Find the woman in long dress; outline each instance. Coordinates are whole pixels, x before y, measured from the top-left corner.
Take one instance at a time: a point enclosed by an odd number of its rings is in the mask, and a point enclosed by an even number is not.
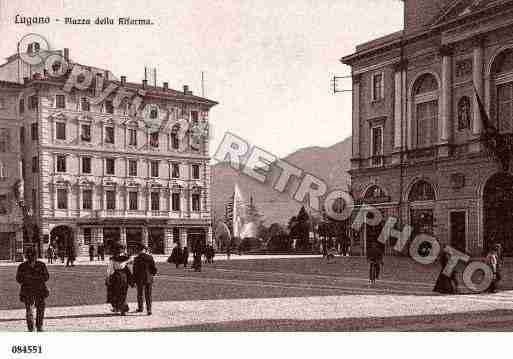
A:
[[[453,273],[450,277],[444,274],[444,270],[449,260],[447,253],[443,252],[440,258],[440,263],[442,268],[434,288],[433,291],[444,294],[456,294],[456,286],[454,274],[454,270]]]
[[[107,286],[107,302],[112,305],[112,311],[124,315],[129,311],[129,308],[126,299],[127,298],[128,286],[134,286],[132,274],[128,266],[133,260],[124,253],[124,247],[118,247],[114,249],[114,254],[110,259],[107,269],[107,278],[106,282]]]

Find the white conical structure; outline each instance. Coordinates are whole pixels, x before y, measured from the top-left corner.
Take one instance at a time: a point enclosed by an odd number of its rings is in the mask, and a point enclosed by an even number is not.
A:
[[[244,203],[242,195],[237,183],[234,188],[233,203],[233,237],[238,238],[240,237],[243,224],[244,213]]]

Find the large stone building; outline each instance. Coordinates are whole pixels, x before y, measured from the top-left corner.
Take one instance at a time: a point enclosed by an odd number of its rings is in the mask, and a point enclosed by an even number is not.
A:
[[[127,82],[125,77],[116,78],[110,71],[73,64],[66,48],[61,54],[70,65],[93,74],[91,88],[66,90],[64,86],[71,73],[58,77],[51,76],[39,66],[27,65],[19,55],[12,55],[0,69],[0,127],[0,234],[0,260],[20,258],[25,245],[35,245],[43,253],[50,242],[60,249],[73,246],[78,255],[87,255],[89,247],[104,244],[108,254],[110,244],[118,242],[126,245],[131,253],[139,242],[146,243],[154,254],[168,254],[177,242],[211,241],[209,144],[208,136],[192,137],[192,126],[205,129],[209,111],[217,102],[196,96],[185,86],[183,91],[171,90],[165,82],[162,87],[150,86],[145,80],[138,84]],[[108,86],[112,85],[118,89],[97,105],[92,100]],[[21,190],[26,210],[25,218],[14,193]],[[127,91],[135,96],[123,98],[118,106],[115,95]],[[137,96],[142,100],[140,106],[131,100]],[[130,114],[134,107],[140,108],[136,116]],[[100,82],[104,84],[101,89],[95,85]],[[21,186],[14,186],[21,177]]]
[[[481,255],[493,242],[502,242],[507,253],[513,253],[513,177],[510,170],[506,172],[482,140],[483,125],[477,94],[484,104],[493,124],[504,134],[513,131],[513,1],[469,0],[404,0],[404,30],[358,46],[355,53],[343,58],[342,62],[352,67],[353,89],[353,147],[351,177],[354,193],[359,203],[370,203],[381,210],[385,216],[397,216],[403,224],[412,224],[415,232],[432,233],[443,245],[449,245],[473,255]],[[381,228],[369,226],[359,237],[362,249],[377,238]]]

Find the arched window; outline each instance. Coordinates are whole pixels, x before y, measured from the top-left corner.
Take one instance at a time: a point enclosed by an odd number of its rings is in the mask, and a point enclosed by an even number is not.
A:
[[[496,103],[494,116],[497,120],[497,127],[502,132],[509,132],[513,131],[513,123],[512,119],[513,115],[513,49],[508,49],[499,54],[494,61],[492,68],[492,74],[495,85],[495,89]]]
[[[414,184],[410,191],[408,199],[409,202],[424,201],[435,201],[435,192],[432,185],[424,180],[420,180]]]
[[[438,114],[439,110],[438,105],[438,80],[431,74],[424,74],[416,80],[413,88],[414,118],[414,122],[412,123],[413,139],[413,145],[416,147],[429,147],[436,143],[436,133],[438,118]]]

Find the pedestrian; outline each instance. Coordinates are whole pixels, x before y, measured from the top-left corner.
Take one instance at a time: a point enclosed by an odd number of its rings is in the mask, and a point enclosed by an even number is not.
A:
[[[487,291],[491,293],[496,293],[497,291],[497,284],[500,279],[500,274],[498,270],[499,255],[500,245],[495,244],[491,249],[488,254],[486,259],[487,263],[491,268],[493,276],[492,280],[489,287]]]
[[[231,243],[230,241],[227,245],[226,252],[227,260],[230,260],[231,250]]]
[[[47,254],[47,259],[49,264],[52,264],[55,256],[55,250],[52,245],[53,244],[49,244],[46,254]]]
[[[103,244],[99,244],[97,250],[97,257],[98,261],[104,261],[105,259],[105,248]]]
[[[196,244],[193,248],[193,261],[192,268],[197,272],[201,272],[202,264],[202,260],[201,260],[203,252],[203,246],[199,244]]]
[[[208,263],[212,264],[214,261],[215,251],[213,246],[211,245],[213,244],[208,244],[206,248],[205,255],[206,255],[207,263]]]
[[[45,306],[45,299],[49,296],[49,292],[46,283],[49,279],[49,274],[46,266],[43,262],[37,261],[34,248],[28,247],[25,253],[26,261],[19,265],[17,269],[16,280],[21,286],[19,295],[21,302],[25,303],[26,313],[26,319],[28,331],[34,331],[33,309],[34,305],[36,309],[36,329],[39,333],[43,331],[43,326]]]
[[[433,291],[444,294],[455,294],[457,290],[456,289],[457,287],[454,269],[449,277],[444,272],[449,260],[449,255],[447,252],[443,252],[440,257],[441,271],[438,277]]]
[[[94,245],[89,245],[89,257],[91,262],[94,261],[95,253],[95,249]]]
[[[176,268],[179,268],[179,266],[183,261],[183,252],[181,247],[179,246],[181,245],[176,245],[173,249],[171,254],[167,261],[170,263],[174,263],[176,266]]]
[[[66,247],[66,257],[67,255],[66,267],[70,266],[74,266],[74,262],[76,258],[75,256],[75,252],[73,244],[71,244]]]
[[[133,265],[133,271],[134,279],[137,289],[137,297],[138,307],[137,312],[143,312],[143,292],[146,304],[147,315],[152,315],[152,292],[153,278],[156,274],[157,270],[154,259],[151,255],[147,253],[147,248],[141,244],[139,246],[139,254],[135,257]]]
[[[184,246],[182,254],[182,262],[184,266],[184,268],[187,268],[188,263],[189,253],[187,246]]]
[[[107,302],[112,305],[112,311],[123,316],[130,310],[126,300],[129,286],[133,287],[134,285],[133,277],[132,273],[128,267],[128,264],[132,263],[133,259],[130,258],[125,254],[124,247],[120,245],[113,246],[114,255],[110,259],[107,269],[106,285],[107,287]]]
[[[381,251],[377,244],[371,244],[368,249],[367,258],[369,262],[369,280],[370,284],[375,284],[377,279],[379,279],[380,272],[380,268],[383,263],[383,256]]]

